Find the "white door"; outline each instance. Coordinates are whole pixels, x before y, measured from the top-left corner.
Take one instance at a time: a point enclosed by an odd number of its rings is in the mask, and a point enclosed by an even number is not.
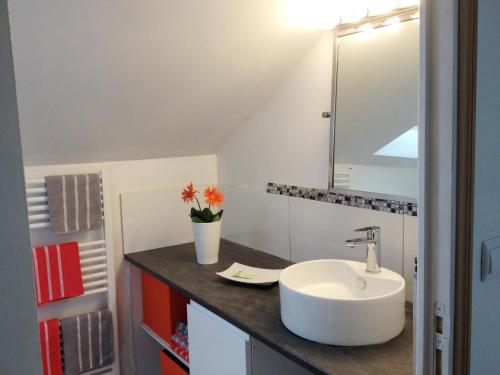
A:
[[[240,375],[250,375],[251,371],[250,361],[251,363],[250,339],[249,335],[234,326],[195,302],[191,301],[187,307],[188,319],[188,326],[190,361],[190,375],[219,375],[223,374]]]
[[[500,2],[496,0],[478,0],[478,31],[476,115],[475,163],[473,242],[473,260],[471,340],[470,375],[500,374],[500,249],[491,251],[492,274],[483,281],[481,279],[481,246],[484,241],[500,236],[500,86],[500,50],[497,45],[500,38]],[[490,241],[492,248],[496,248],[495,241]]]

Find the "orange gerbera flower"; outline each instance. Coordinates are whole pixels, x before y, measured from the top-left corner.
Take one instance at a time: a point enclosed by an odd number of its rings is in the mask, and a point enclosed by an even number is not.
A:
[[[181,197],[184,202],[192,202],[195,197],[195,195],[198,191],[194,189],[193,185],[191,182],[182,192],[182,193]]]
[[[224,197],[223,193],[219,191],[216,187],[209,187],[205,189],[204,194],[206,203],[216,206],[220,204],[224,201]]]

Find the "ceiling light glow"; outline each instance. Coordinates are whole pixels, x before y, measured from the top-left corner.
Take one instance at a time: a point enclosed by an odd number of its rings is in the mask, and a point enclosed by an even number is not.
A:
[[[400,17],[396,16],[397,17],[392,17],[386,20],[383,24],[385,26],[387,26],[387,30],[394,32],[396,32],[400,29],[401,25],[401,21]]]
[[[328,30],[333,28],[340,23],[345,23],[356,22],[368,15],[368,11],[365,0],[285,0],[285,15],[286,19],[289,24],[303,28],[322,29]],[[381,0],[384,1],[393,1],[391,0]]]
[[[289,24],[297,27],[311,29],[322,29],[327,30],[332,29],[340,22],[340,18],[338,6],[338,1],[326,0],[285,0],[285,18]]]
[[[398,7],[398,0],[368,0],[366,3],[368,10],[369,15],[372,16],[378,15],[390,12]]]
[[[367,24],[364,24],[357,29],[362,32],[369,31],[373,30],[373,24],[369,23],[365,23]]]
[[[360,31],[363,38],[368,38],[373,35],[374,31],[374,27],[373,24],[369,23],[367,23],[362,25],[358,28],[359,33]]]
[[[397,6],[398,8],[402,8],[419,5],[420,4],[420,0],[399,0]]]
[[[418,5],[419,0],[284,0],[284,13],[286,21],[289,25],[301,28],[331,30],[340,23],[354,23],[368,16],[374,16],[391,12],[395,9]],[[383,24],[390,25],[399,24],[400,21],[399,17],[392,17]],[[398,27],[393,28],[398,30]]]
[[[395,16],[397,17],[392,17],[386,20],[383,24],[387,26],[394,25],[400,23],[401,20],[400,17],[399,17]]]
[[[355,22],[360,20],[368,15],[368,10],[364,1],[358,0],[353,0],[345,1],[339,0],[339,12],[341,19],[341,23],[348,23]]]

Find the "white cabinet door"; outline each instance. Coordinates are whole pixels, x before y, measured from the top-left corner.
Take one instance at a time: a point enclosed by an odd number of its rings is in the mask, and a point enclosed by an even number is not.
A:
[[[249,335],[224,320],[196,303],[192,301],[187,307],[190,361],[190,375],[220,375],[224,374],[239,375],[250,375],[251,371],[250,361],[251,362],[250,338]]]

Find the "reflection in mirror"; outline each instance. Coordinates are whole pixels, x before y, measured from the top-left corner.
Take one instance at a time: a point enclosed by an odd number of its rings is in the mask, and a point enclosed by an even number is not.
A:
[[[339,34],[336,40],[336,82],[334,82],[335,108],[333,119],[333,187],[338,188],[384,194],[401,197],[416,198],[417,192],[418,122],[418,65],[419,29],[418,20],[410,19],[403,22],[394,17],[388,19],[378,28],[368,24],[363,25],[354,32],[343,35]]]

